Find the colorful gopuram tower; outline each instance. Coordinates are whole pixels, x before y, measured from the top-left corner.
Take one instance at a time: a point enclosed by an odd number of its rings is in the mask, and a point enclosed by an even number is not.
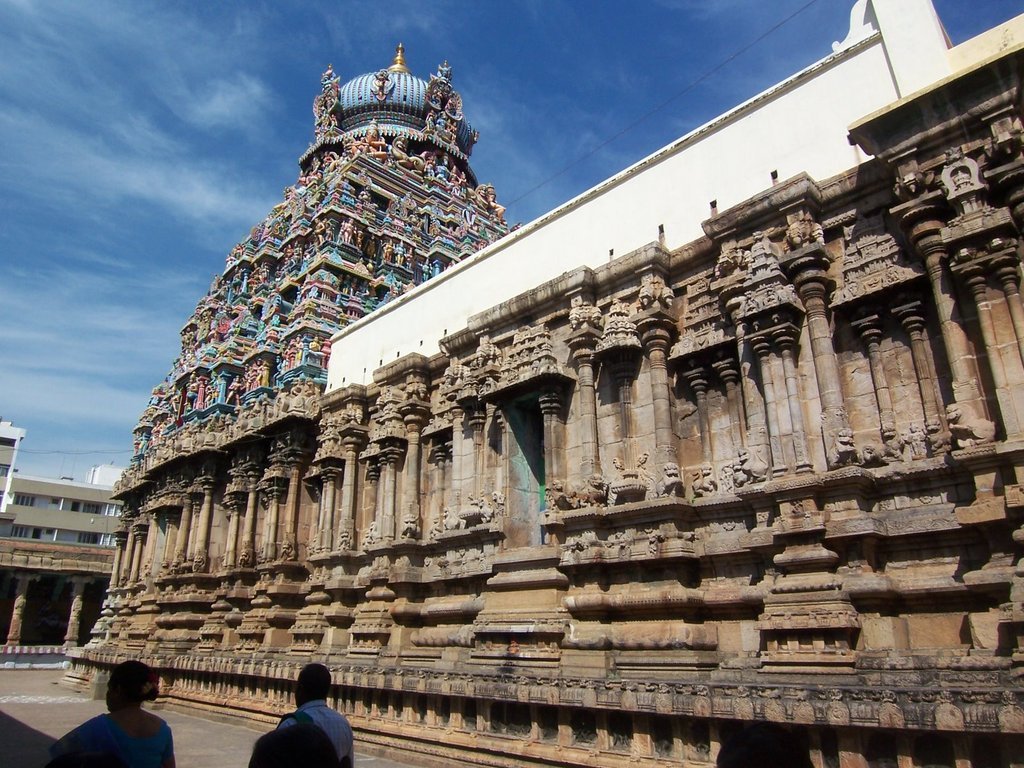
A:
[[[135,430],[133,463],[116,490],[125,506],[120,583],[113,584],[100,634],[116,631],[128,644],[152,650],[167,642],[180,651],[222,637],[224,613],[250,608],[246,590],[259,582],[305,580],[305,570],[297,564],[305,545],[298,529],[300,505],[311,502],[303,475],[316,444],[317,422],[333,332],[433,277],[509,231],[492,185],[479,184],[468,159],[479,136],[466,118],[447,61],[426,81],[409,72],[400,43],[391,66],[342,82],[328,65],[314,101],[315,139],[299,159],[300,173],[283,198],[227,256],[226,264],[181,330],[181,352],[164,381],[156,388]],[[245,624],[251,638],[260,637],[267,625],[261,620]],[[171,604],[195,609],[184,613],[166,609]],[[229,585],[236,600],[223,602]],[[296,607],[278,600],[278,611]]]

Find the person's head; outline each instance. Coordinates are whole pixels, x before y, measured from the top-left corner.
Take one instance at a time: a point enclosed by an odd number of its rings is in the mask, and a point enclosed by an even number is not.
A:
[[[327,698],[332,683],[331,674],[328,668],[322,664],[312,663],[305,666],[298,675],[295,696],[297,705],[301,706],[307,702]]]
[[[129,706],[139,706],[142,702],[155,700],[159,692],[159,676],[152,668],[142,662],[131,660],[117,665],[111,672],[107,687],[106,700],[108,708],[111,712]]]
[[[717,768],[760,768],[765,765],[774,768],[812,768],[807,748],[801,742],[797,735],[773,723],[756,723],[735,734],[724,743],[719,753],[716,763]]]
[[[297,723],[296,725],[271,731],[258,739],[255,744],[248,764],[248,768],[291,768],[296,765],[305,768],[338,768],[338,757],[331,740],[322,729],[311,723]]]

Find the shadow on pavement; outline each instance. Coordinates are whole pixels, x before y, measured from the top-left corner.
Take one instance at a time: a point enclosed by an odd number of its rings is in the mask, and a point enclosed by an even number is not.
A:
[[[35,730],[7,714],[0,711],[0,763],[7,768],[41,768],[49,761],[48,748],[55,741],[52,737]]]

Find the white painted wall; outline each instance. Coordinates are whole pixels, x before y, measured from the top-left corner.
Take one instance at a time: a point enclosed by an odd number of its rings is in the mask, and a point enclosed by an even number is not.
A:
[[[598,266],[609,261],[609,249],[618,257],[658,238],[658,225],[664,225],[667,248],[676,248],[702,235],[700,223],[710,216],[710,201],[715,200],[722,211],[769,187],[773,170],[782,181],[803,171],[820,180],[852,168],[865,158],[847,140],[847,127],[858,119],[893,102],[905,92],[899,82],[937,81],[949,73],[945,36],[934,33],[937,22],[930,0],[869,0],[878,18],[887,17],[888,29],[900,28],[889,41],[886,24],[878,23],[882,30],[859,40],[711,122],[483,250],[457,266],[337,333],[333,338],[327,390],[355,383],[368,384],[376,367],[412,352],[433,355],[442,336],[465,327],[469,317],[582,265]],[[901,24],[924,24],[924,35],[904,34]]]

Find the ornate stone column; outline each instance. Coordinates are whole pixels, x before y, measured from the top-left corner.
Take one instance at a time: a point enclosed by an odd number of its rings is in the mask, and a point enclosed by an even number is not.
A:
[[[192,556],[188,549],[191,531],[194,503],[194,496],[192,490],[187,490],[184,496],[180,525],[177,533],[174,556],[174,568],[181,568],[186,561]]]
[[[282,467],[272,467],[262,482],[261,496],[267,508],[265,519],[261,561],[267,562],[276,560],[278,556],[278,533],[281,502],[285,494],[286,488],[284,478],[278,473],[283,472]]]
[[[342,479],[342,494],[340,516],[335,544],[338,549],[352,549],[355,545],[355,521],[357,490],[358,454],[361,448],[365,443],[365,433],[361,429],[358,433],[350,432],[343,437],[345,455]]]
[[[123,580],[122,568],[125,561],[125,553],[128,534],[124,528],[119,527],[114,533],[115,544],[113,561],[110,579],[110,588],[114,589],[120,586]]]
[[[768,442],[771,454],[770,461],[773,476],[779,476],[785,473],[788,467],[781,440],[781,427],[778,414],[778,405],[771,362],[771,344],[765,337],[759,336],[753,340],[752,347],[758,359],[768,425]]]
[[[544,439],[545,487],[550,488],[564,479],[562,434],[561,423],[562,398],[559,392],[552,390],[547,390],[539,397],[539,404],[542,416]]]
[[[596,393],[595,388],[594,370],[595,348],[601,333],[592,325],[588,323],[583,325],[567,340],[577,369],[577,386],[580,417],[581,465],[580,470],[584,480],[601,473],[598,445]]]
[[[380,516],[382,507],[381,478],[382,470],[380,456],[376,453],[367,460],[366,473],[366,486],[364,490],[364,509],[369,512],[368,526],[363,532],[362,542],[365,548],[366,538],[375,523],[379,531],[380,527]]]
[[[971,348],[955,299],[950,277],[944,263],[948,255],[941,237],[946,209],[939,192],[935,192],[893,209],[893,213],[900,217],[901,223],[914,249],[925,264],[948,363],[951,369],[954,400],[964,409],[968,418],[983,418],[985,413],[976,376]]]
[[[430,509],[431,521],[430,527],[432,531],[442,531],[444,527],[444,512],[446,504],[446,497],[449,491],[448,485],[449,479],[448,467],[451,459],[451,444],[443,440],[438,440],[431,446],[430,461],[433,468],[432,476],[433,502]]]
[[[743,398],[742,409],[746,415],[746,433],[744,443],[751,453],[770,463],[770,458],[766,455],[769,450],[768,430],[766,422],[766,404],[757,384],[755,371],[759,369],[759,362],[749,338],[749,330],[748,323],[738,316],[745,302],[741,294],[727,299],[726,308],[735,327],[735,336],[737,348],[737,359]]]
[[[793,434],[792,439],[796,468],[796,472],[811,472],[812,466],[809,457],[806,433],[802,411],[802,400],[796,368],[795,351],[799,330],[792,326],[784,326],[777,331],[777,342],[782,359],[787,397]]]
[[[134,535],[133,540],[131,564],[129,574],[129,585],[136,585],[140,578],[141,569],[143,554],[145,547],[145,538],[148,527],[141,517],[133,521],[131,530]]]
[[[420,500],[422,460],[421,433],[429,413],[426,404],[416,401],[408,401],[402,405],[401,411],[406,430],[406,445],[404,489],[402,505],[401,526],[403,531],[413,524],[418,532],[420,528],[421,508]]]
[[[127,586],[132,583],[132,566],[134,561],[136,546],[136,533],[134,524],[135,520],[132,519],[124,521],[127,525],[127,537],[125,545],[125,550],[124,560],[122,568],[123,572],[121,580],[121,586]]]
[[[315,537],[311,536],[311,540],[315,539],[316,547],[322,551],[331,551],[334,546],[334,540],[337,480],[341,477],[341,468],[333,466],[325,466],[321,469],[322,485],[320,504],[320,513],[318,517],[318,526]]]
[[[882,321],[877,309],[873,307],[862,311],[849,323],[858,334],[866,350],[879,413],[880,425],[880,434],[883,444],[888,445],[897,435],[896,420],[890,390],[882,362],[880,350],[880,343],[882,336]]]
[[[209,555],[210,537],[214,505],[214,479],[212,475],[206,475],[200,481],[203,497],[196,535],[195,544],[195,550],[192,554],[192,569],[196,572],[204,572],[209,564]]]
[[[256,564],[255,544],[255,537],[256,519],[258,514],[259,494],[257,475],[253,472],[245,478],[247,489],[245,514],[242,525],[242,537],[237,562],[238,566],[242,568],[251,568]]]
[[[845,407],[841,384],[841,376],[837,357],[832,342],[832,335],[827,313],[827,298],[832,286],[827,273],[831,261],[822,243],[813,243],[788,254],[782,265],[793,282],[804,309],[820,402],[822,409],[822,425],[826,457],[829,467],[837,467],[843,462],[836,444],[841,432],[850,430],[849,420]]]
[[[725,387],[727,405],[730,417],[730,431],[734,452],[746,446],[747,440],[743,408],[742,395],[740,388],[740,374],[736,360],[726,356],[723,356],[712,362],[712,366]]]
[[[910,340],[911,354],[917,378],[922,405],[925,429],[933,452],[944,450],[949,444],[949,434],[944,425],[944,417],[941,411],[936,393],[934,365],[930,349],[925,339],[926,317],[925,308],[921,300],[911,296],[904,295],[896,299],[896,305],[892,307],[893,314],[901,323]]]
[[[654,310],[637,321],[637,329],[648,360],[651,392],[654,413],[655,449],[659,465],[666,462],[676,462],[672,425],[669,381],[666,363],[667,354],[675,327],[672,318],[661,310]]]
[[[161,555],[160,572],[164,574],[168,573],[171,569],[174,558],[174,551],[177,540],[178,522],[179,513],[165,512],[165,535],[163,551]]]
[[[149,581],[152,577],[156,556],[160,531],[157,516],[155,512],[150,512],[148,516],[148,522],[146,528],[146,545],[144,553],[141,577],[145,580]]]
[[[1009,437],[1020,437],[1022,428],[1015,406],[1014,385],[1010,378],[1000,351],[1000,345],[991,311],[991,305],[988,295],[988,281],[986,272],[981,265],[972,264],[961,268],[960,276],[975,303],[978,323],[986,350],[989,368],[999,404],[1004,429]]]
[[[237,555],[237,546],[239,526],[242,509],[247,499],[248,494],[239,489],[225,495],[224,502],[228,523],[225,546],[222,562],[224,569],[229,570],[235,567]]]
[[[393,540],[396,535],[397,484],[398,466],[403,454],[401,447],[396,444],[390,444],[381,449],[382,475],[380,522],[380,531],[383,540],[388,541]]]
[[[18,573],[16,577],[16,589],[9,629],[5,644],[9,646],[16,646],[20,645],[25,610],[27,603],[27,592],[30,585],[38,576]]]
[[[288,471],[288,483],[280,553],[281,559],[290,561],[298,559],[297,531],[302,475],[301,467],[298,461],[289,462]]]
[[[707,400],[708,383],[705,368],[699,367],[685,371],[681,374],[695,395],[697,406],[702,454],[702,462],[711,463],[713,459],[713,443],[710,424],[710,417]]]
[[[84,589],[91,579],[87,577],[74,576],[70,579],[72,586],[72,599],[69,613],[67,629],[64,638],[64,645],[70,647],[78,646],[81,613],[83,606],[83,593]]]

